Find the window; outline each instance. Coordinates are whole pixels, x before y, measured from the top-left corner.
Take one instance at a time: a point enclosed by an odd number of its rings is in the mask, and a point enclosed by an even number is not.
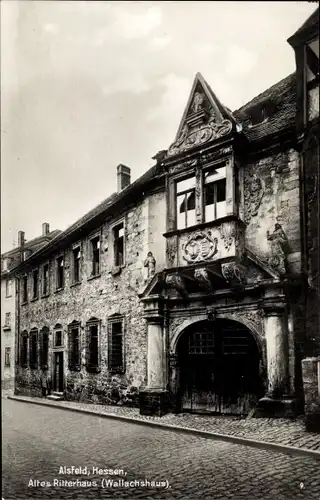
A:
[[[6,281],[6,297],[11,297],[12,295],[12,281],[13,280],[9,279],[7,280]]]
[[[38,293],[39,277],[39,273],[37,269],[35,270],[34,270],[32,274],[33,292],[33,299],[39,298],[38,297]]]
[[[184,229],[202,222],[209,222],[226,216],[226,172],[227,170],[226,163],[221,163],[213,168],[203,170],[202,175],[192,176],[181,180],[176,181],[176,229]]]
[[[108,327],[109,333],[108,349],[109,355],[109,360],[108,362],[110,371],[120,373],[124,372],[124,353],[123,330],[123,318],[116,318],[114,319],[109,319],[109,323]]]
[[[182,229],[196,224],[195,199],[195,177],[193,176],[181,181],[176,183],[177,217],[177,229]]]
[[[99,320],[93,318],[88,322],[87,327],[87,371],[97,371],[99,367]]]
[[[92,263],[91,276],[95,276],[99,275],[100,271],[100,237],[98,236],[96,237],[95,237],[90,240],[91,248],[91,255]]]
[[[22,302],[24,303],[28,301],[28,277],[26,274],[23,278],[22,285]]]
[[[5,314],[5,327],[10,328],[11,326],[11,314],[12,313],[8,312],[6,313]]]
[[[63,345],[62,340],[62,331],[60,330],[56,330],[55,333],[55,347],[59,347]]]
[[[57,290],[63,288],[64,286],[64,260],[63,256],[61,256],[57,258],[56,263],[56,286]]]
[[[219,167],[221,168],[211,169],[208,171],[204,172],[204,221],[206,222],[218,219],[226,215],[226,167]]]
[[[10,367],[11,348],[10,347],[6,347],[5,350],[5,357],[4,364],[6,367]]]
[[[38,358],[37,360],[38,355],[37,336],[37,331],[35,330],[31,330],[30,335],[30,350],[29,365],[31,369],[36,369],[38,366]]]
[[[21,367],[25,367],[27,366],[28,356],[28,336],[27,332],[22,332],[21,335],[20,355],[20,363]]]
[[[120,267],[124,265],[124,260],[125,262],[124,255],[124,225],[125,224],[121,223],[116,226],[113,229],[114,252],[114,264],[116,267]]]
[[[49,264],[45,264],[43,267],[43,275],[42,290],[43,296],[45,296],[49,294]]]
[[[40,360],[40,364],[42,369],[46,369],[48,368],[48,364],[49,344],[49,329],[45,326],[41,331],[41,339]]]
[[[80,370],[80,325],[75,322],[69,325],[68,332],[68,337],[69,341],[68,345],[69,361],[69,369],[77,371]]]
[[[81,251],[80,247],[75,247],[72,252],[73,262],[73,283],[79,283],[80,281],[80,267],[81,255]]]
[[[28,356],[28,336],[27,332],[22,332],[21,337],[21,345],[20,350],[21,348],[20,355],[20,364],[22,367],[26,367],[27,366]]]

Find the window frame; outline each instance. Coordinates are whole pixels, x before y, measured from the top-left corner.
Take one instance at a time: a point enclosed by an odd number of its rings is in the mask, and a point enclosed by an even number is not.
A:
[[[219,203],[217,200],[218,195],[217,194],[217,183],[222,180],[225,180],[225,200],[223,200],[225,204],[225,213],[227,210],[227,203],[226,205],[227,197],[227,165],[225,165],[226,171],[224,176],[215,181],[209,183],[205,183],[205,176],[206,172],[208,172],[212,169],[217,170],[224,167],[222,164],[221,167],[210,166],[203,169],[201,174],[202,176],[202,195],[201,212],[202,222],[213,222],[217,220],[222,219],[226,216],[226,213],[221,217],[217,217],[217,204]],[[211,184],[215,185],[214,186],[214,204],[213,202],[214,210],[214,218],[210,220],[206,220],[206,186]]]
[[[235,177],[233,155],[229,153],[228,155],[217,159],[200,167],[193,167],[192,169],[172,175],[169,181],[168,211],[167,216],[167,232],[184,232],[201,224],[214,223],[229,216],[238,216],[239,209],[236,204],[236,196],[235,187],[236,181]],[[218,170],[225,167],[225,200],[226,208],[223,216],[207,221],[205,219],[205,173],[211,169]],[[182,181],[195,176],[195,224],[182,228],[178,228],[177,197],[182,193],[177,193],[177,184]],[[218,179],[217,182],[222,179]]]
[[[11,316],[11,312],[5,312],[5,317],[4,328],[8,330],[11,329],[11,323],[12,319]],[[9,321],[8,319],[9,317]]]
[[[62,254],[58,255],[55,260],[56,274],[56,291],[59,291],[64,289],[65,285],[65,256],[62,252]],[[61,267],[63,268],[62,277],[61,275],[62,281],[62,283],[59,282],[59,262],[61,259],[63,263],[63,266],[60,266]]]
[[[39,297],[39,281],[40,283],[39,274],[39,268],[34,268],[31,275],[32,277],[32,299],[30,300],[37,300]],[[37,277],[36,284],[35,282],[35,272]]]
[[[38,347],[38,329],[34,328],[30,330],[29,337],[29,365],[30,369],[38,369],[39,364],[38,359],[39,350]],[[34,344],[35,348],[35,352],[33,352],[33,339],[35,339]],[[33,359],[33,354],[34,356],[35,359]]]
[[[11,367],[11,347],[5,347],[4,358],[4,367],[8,368]]]
[[[72,272],[71,276],[72,276],[71,280],[71,284],[74,285],[81,283],[82,271],[82,258],[83,254],[82,250],[82,246],[81,242],[78,242],[73,245],[72,246],[71,253],[72,257],[71,262],[71,268]],[[76,260],[75,258],[75,254],[78,249],[80,256],[78,260],[78,279],[76,279],[75,272],[76,267],[75,264]]]
[[[5,297],[8,298],[12,297],[13,280],[12,278],[8,278],[6,279],[5,292]],[[10,287],[9,288],[9,283],[11,283]]]
[[[50,331],[48,327],[45,326],[40,330],[39,335],[39,339],[40,343],[39,350],[39,358],[40,356],[39,362],[40,368],[44,370],[49,368],[49,353],[50,335]],[[44,363],[44,347],[45,343],[47,347],[46,350],[46,363]],[[48,336],[47,337],[47,341],[48,342],[44,343],[44,335]]]
[[[50,295],[50,262],[48,261],[42,265],[41,280],[41,296],[43,297],[48,297],[46,296]],[[48,270],[48,278],[46,282],[45,275],[45,271],[46,267]],[[45,288],[45,282],[47,285],[46,291]]]
[[[108,370],[112,373],[117,374],[121,374],[125,373],[125,368],[126,364],[125,359],[125,319],[123,315],[118,314],[110,316],[107,323],[108,327]],[[112,359],[113,339],[113,325],[121,322],[121,362],[123,363],[117,365],[113,365]]]
[[[102,240],[101,231],[91,234],[88,241],[89,248],[88,255],[89,253],[90,265],[90,270],[89,279],[92,278],[99,277],[101,274],[101,248]],[[93,241],[97,240],[99,245],[98,246],[98,254],[99,258],[98,267],[98,272],[94,272],[94,256]]]
[[[86,323],[86,368],[87,372],[92,373],[99,373],[101,370],[101,322],[98,318],[92,317]],[[95,363],[90,362],[91,350],[91,329],[93,326],[97,326],[97,362]]]
[[[193,173],[188,173],[190,174],[182,177],[184,178],[177,179],[175,182],[175,195],[176,205],[175,210],[176,208],[176,228],[179,230],[188,229],[186,228],[191,227],[196,224],[188,225],[188,212],[191,210],[188,210],[188,200],[187,195],[193,193],[194,195],[194,202],[195,206],[193,210],[195,214],[195,223],[196,223],[196,200],[197,178],[194,171]],[[178,197],[184,196],[184,202],[185,226],[178,229]],[[182,191],[177,191],[179,183],[189,179],[194,179],[194,187],[181,190]]]
[[[28,303],[29,297],[29,278],[27,273],[22,276],[22,296],[21,303],[24,304]]]
[[[58,350],[63,348],[64,346],[64,334],[63,330],[62,325],[58,324],[54,326],[54,332],[53,345],[54,349]],[[59,344],[57,344],[57,335],[58,333],[61,334],[61,343]]]
[[[122,219],[119,219],[110,226],[111,239],[112,257],[112,268],[117,270],[118,269],[120,270],[126,266],[126,225],[125,218],[120,218]],[[122,225],[123,231],[123,256],[122,263],[120,264],[117,259],[116,243],[115,232],[118,228],[118,227]]]
[[[19,365],[23,368],[24,368],[28,367],[29,357],[29,337],[28,332],[25,330],[21,332],[20,337],[20,357],[19,361],[20,361]]]
[[[68,369],[71,371],[80,371],[81,369],[81,326],[80,322],[74,321],[68,325]],[[72,332],[77,329],[78,331],[78,336],[77,334],[78,342],[78,351],[75,362],[74,362],[72,354],[73,345]]]

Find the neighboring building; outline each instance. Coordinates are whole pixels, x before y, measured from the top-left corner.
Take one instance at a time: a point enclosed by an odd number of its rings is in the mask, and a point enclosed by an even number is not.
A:
[[[301,410],[303,399],[301,360],[306,354],[308,334],[303,313],[307,293],[303,226],[301,212],[301,163],[296,130],[296,105],[299,100],[296,90],[296,74],[290,75],[233,113],[221,103],[201,75],[197,73],[175,140],[168,150],[155,155],[156,164],[136,182],[130,185],[130,168],[118,165],[118,191],[18,267],[19,291],[17,295],[19,311],[19,332],[16,338],[19,357],[16,373],[16,393],[39,395],[41,372],[48,369],[51,374],[53,389],[58,397],[113,404],[140,405],[141,413],[162,414],[168,410],[246,414],[254,410],[257,415],[290,416]]]
[[[302,318],[306,335],[303,365],[303,374],[307,428],[311,430],[320,430],[320,310],[320,277],[319,273],[320,255],[319,249],[320,229],[320,209],[319,190],[320,176],[319,153],[319,139],[320,135],[319,116],[319,8],[314,13],[288,41],[295,51],[297,72],[296,81],[297,104],[296,125],[298,144],[298,149],[300,153],[300,204],[302,244],[302,271],[306,278],[302,311]]]
[[[25,233],[19,230],[18,237],[18,243],[17,247],[1,255],[1,356],[1,373],[2,389],[14,389],[15,359],[15,347],[16,303],[16,285],[14,275],[14,269],[36,251],[57,236],[60,231],[54,231],[50,232],[48,223],[42,224],[42,235],[29,241],[25,241]]]

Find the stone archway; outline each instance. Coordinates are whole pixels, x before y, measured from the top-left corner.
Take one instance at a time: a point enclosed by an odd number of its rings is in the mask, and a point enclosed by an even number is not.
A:
[[[207,321],[207,315],[200,315],[182,322],[176,330],[170,344],[170,390],[174,397],[176,411],[205,411],[217,413],[247,414],[255,405],[264,392],[261,371],[263,364],[263,350],[257,334],[241,323],[234,320],[220,317],[213,322]]]

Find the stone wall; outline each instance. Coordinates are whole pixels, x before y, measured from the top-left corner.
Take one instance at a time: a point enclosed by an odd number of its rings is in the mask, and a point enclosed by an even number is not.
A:
[[[316,432],[320,432],[320,374],[319,376],[320,368],[320,357],[315,358],[307,358],[302,361],[303,382],[304,388],[305,410],[306,427],[308,431]]]
[[[14,385],[14,378],[15,372],[14,368],[15,362],[15,281],[12,277],[12,291],[11,296],[7,297],[6,294],[6,279],[1,279],[1,384],[3,389],[13,389]],[[5,354],[6,348],[10,348],[10,366],[5,366]],[[11,317],[11,322],[9,327],[5,327],[6,313],[10,313]]]
[[[97,227],[81,240],[82,250],[81,256],[82,282],[76,285],[71,284],[71,246],[64,249],[65,271],[65,285],[63,290],[54,291],[53,287],[55,274],[54,263],[58,253],[50,258],[50,280],[51,286],[50,295],[21,306],[20,325],[20,332],[36,328],[40,331],[45,326],[50,328],[49,351],[49,369],[52,369],[53,358],[52,353],[54,325],[59,324],[63,326],[64,346],[64,354],[65,392],[68,399],[117,404],[138,405],[138,389],[146,384],[147,364],[147,337],[146,322],[143,316],[143,306],[137,294],[146,286],[146,279],[144,263],[147,252],[151,250],[158,260],[160,239],[154,236],[156,228],[164,233],[163,220],[164,193],[158,193],[139,203],[124,215],[126,230],[126,264],[119,274],[114,275],[113,270],[112,246],[110,242],[110,228],[116,219],[101,227],[101,276],[90,279],[90,260],[88,256],[88,245],[90,236],[96,233]],[[108,369],[108,337],[107,333],[108,317],[116,313],[124,316],[125,374],[112,374]],[[100,346],[101,360],[99,373],[88,373],[84,365],[86,342],[85,335],[86,331],[85,326],[88,320],[93,317],[101,320]],[[67,339],[68,325],[74,321],[81,323],[80,341],[82,357],[81,370],[77,372],[68,370]],[[40,370],[17,366],[16,393],[40,395]],[[156,264],[156,272],[164,266],[159,257],[160,265]]]
[[[301,267],[300,230],[299,201],[299,158],[298,153],[291,149],[258,160],[249,164],[244,167],[244,218],[247,225],[245,236],[246,240],[246,247],[267,263],[270,255],[270,244],[266,236],[267,231],[272,233],[277,222],[281,225],[288,238],[288,271],[299,274]]]

